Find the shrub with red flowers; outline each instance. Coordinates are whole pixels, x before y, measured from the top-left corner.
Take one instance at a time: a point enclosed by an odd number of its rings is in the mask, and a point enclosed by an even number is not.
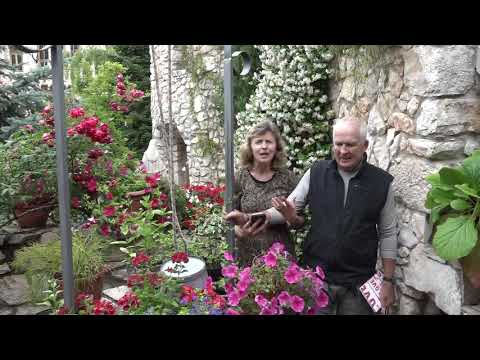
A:
[[[262,256],[255,258],[251,266],[242,269],[237,266],[230,254],[226,253],[225,258],[230,263],[222,268],[222,274],[226,281],[225,286],[228,308],[226,313],[271,315],[292,314],[305,314],[312,315],[328,304],[328,296],[324,288],[324,272],[318,265],[315,270],[301,268],[298,264],[291,260],[290,256],[281,243],[274,243],[268,251]]]
[[[129,107],[131,104],[140,100],[145,96],[144,92],[133,87],[128,88],[125,82],[124,74],[119,73],[116,78],[116,94],[115,101],[111,101],[110,104],[111,109],[118,112],[127,113],[129,112]]]
[[[187,202],[186,206],[188,210],[189,218],[194,221],[190,226],[193,228],[195,227],[195,222],[201,221],[201,219],[209,214],[216,209],[222,208],[224,204],[224,200],[223,196],[225,191],[225,186],[216,186],[211,183],[207,183],[206,185],[184,185],[183,188],[186,192]]]

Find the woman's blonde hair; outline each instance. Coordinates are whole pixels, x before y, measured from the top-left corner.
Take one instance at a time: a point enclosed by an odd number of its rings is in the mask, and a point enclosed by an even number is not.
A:
[[[272,133],[276,142],[276,153],[272,161],[271,168],[277,170],[283,168],[285,165],[287,158],[285,151],[285,144],[278,128],[271,120],[264,120],[252,128],[248,134],[245,143],[241,145],[239,155],[240,153],[240,166],[251,169],[254,161],[251,145],[253,138],[263,135],[268,132]]]

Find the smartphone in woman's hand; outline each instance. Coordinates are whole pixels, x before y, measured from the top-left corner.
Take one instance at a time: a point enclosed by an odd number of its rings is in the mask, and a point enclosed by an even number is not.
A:
[[[266,216],[265,213],[261,212],[256,212],[258,213],[254,213],[250,214],[251,224],[256,223],[260,218],[261,220],[259,224],[263,224],[266,220]]]

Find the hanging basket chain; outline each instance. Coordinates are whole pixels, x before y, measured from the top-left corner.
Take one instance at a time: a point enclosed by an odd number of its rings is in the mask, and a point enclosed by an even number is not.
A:
[[[157,65],[157,59],[154,46],[152,44],[150,48],[152,55],[154,73],[158,108],[160,112],[160,124],[155,128],[161,132],[161,138],[164,139],[167,145],[168,153],[167,159],[168,165],[168,175],[169,181],[168,181],[170,192],[172,211],[173,239],[176,251],[178,252],[178,244],[176,236],[177,229],[183,244],[184,250],[188,254],[187,243],[179,222],[176,210],[173,167],[173,129],[171,87],[171,48],[168,44],[168,75],[169,83],[168,90],[169,112],[169,134],[166,134],[165,127],[165,122],[162,107],[162,103],[160,93],[159,79]]]

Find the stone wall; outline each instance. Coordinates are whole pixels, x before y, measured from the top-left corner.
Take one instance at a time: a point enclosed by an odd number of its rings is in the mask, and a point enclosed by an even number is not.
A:
[[[396,313],[403,314],[441,313],[460,314],[463,306],[479,302],[480,294],[469,287],[457,262],[447,263],[436,256],[431,245],[430,232],[427,219],[428,210],[423,206],[428,189],[424,176],[444,166],[458,164],[480,144],[480,51],[478,46],[396,46],[386,47],[382,56],[362,66],[356,66],[353,56],[337,59],[337,79],[332,80],[330,98],[339,117],[349,114],[359,116],[368,122],[368,160],[395,176],[396,201],[399,223],[399,236],[397,266],[395,276],[397,283],[397,296]]]
[[[215,105],[218,95],[216,78],[223,87],[223,47],[199,45],[189,45],[187,46],[172,46],[172,118],[175,125],[174,134],[174,170],[176,184],[192,183],[196,184],[205,183],[210,181],[216,183],[224,177],[223,134],[223,115]],[[149,172],[157,171],[166,174],[168,148],[160,130],[162,123],[155,79],[155,74],[152,60],[151,71],[152,88],[151,107],[153,124],[152,129],[152,138],[143,158]],[[169,117],[168,94],[168,46],[154,46],[157,63],[157,69],[159,78],[160,98],[164,121],[168,125]],[[200,59],[204,63],[198,64],[192,77],[191,69],[186,69],[186,61],[193,63]]]

